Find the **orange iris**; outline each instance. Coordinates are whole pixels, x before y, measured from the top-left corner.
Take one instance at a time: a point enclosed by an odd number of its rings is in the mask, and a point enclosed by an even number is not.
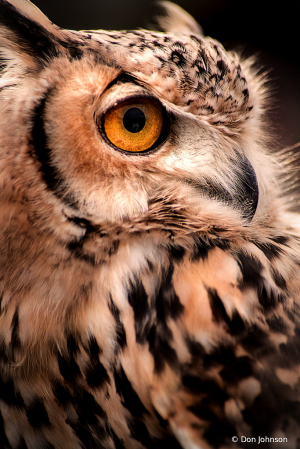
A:
[[[136,153],[145,151],[151,148],[159,138],[162,131],[163,123],[163,116],[162,109],[158,101],[149,98],[134,98],[123,102],[112,108],[105,114],[104,121],[104,129],[107,137],[114,146],[125,151]]]

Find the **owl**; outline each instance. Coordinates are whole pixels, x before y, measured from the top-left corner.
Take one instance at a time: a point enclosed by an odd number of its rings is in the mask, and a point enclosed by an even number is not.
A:
[[[254,447],[296,449],[300,443],[300,243],[299,220],[292,195],[297,176],[295,151],[275,152],[265,112],[270,101],[265,78],[255,70],[252,59],[242,60],[235,52],[226,52],[220,43],[203,35],[200,27],[187,13],[169,2],[162,3],[166,13],[159,21],[164,31],[68,31],[55,26],[29,0],[0,0],[0,46],[1,50],[0,109],[0,448],[7,449],[237,449]]]

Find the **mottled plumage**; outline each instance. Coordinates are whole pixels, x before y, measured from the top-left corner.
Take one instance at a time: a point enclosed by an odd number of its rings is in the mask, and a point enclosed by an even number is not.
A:
[[[276,437],[283,443],[264,443],[264,448],[291,449],[300,446],[300,271],[299,216],[290,212],[295,205],[288,195],[287,178],[294,176],[291,153],[275,155],[265,116],[269,100],[264,78],[253,70],[251,60],[242,61],[236,53],[227,53],[217,41],[202,36],[200,27],[177,6],[163,3],[169,15],[160,20],[166,31],[65,31],[55,26],[28,0],[0,0],[0,44],[1,50],[0,115],[0,447],[7,449],[181,449],[244,448],[241,438]],[[126,139],[142,139],[139,132],[153,122],[155,137],[144,147],[123,146]],[[115,125],[125,129],[124,139],[114,133]]]

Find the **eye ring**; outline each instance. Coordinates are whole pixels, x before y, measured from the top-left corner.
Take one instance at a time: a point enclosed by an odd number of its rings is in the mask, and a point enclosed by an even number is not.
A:
[[[165,110],[158,100],[152,97],[132,97],[120,102],[108,110],[102,117],[102,129],[106,138],[113,147],[128,154],[144,154],[157,148],[166,138],[166,114]]]

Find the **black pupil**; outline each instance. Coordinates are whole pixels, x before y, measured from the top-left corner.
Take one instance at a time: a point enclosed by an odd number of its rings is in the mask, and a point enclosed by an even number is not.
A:
[[[139,132],[144,128],[145,124],[145,115],[141,109],[134,107],[129,109],[128,109],[124,115],[123,120],[124,127],[131,133],[135,133]]]

